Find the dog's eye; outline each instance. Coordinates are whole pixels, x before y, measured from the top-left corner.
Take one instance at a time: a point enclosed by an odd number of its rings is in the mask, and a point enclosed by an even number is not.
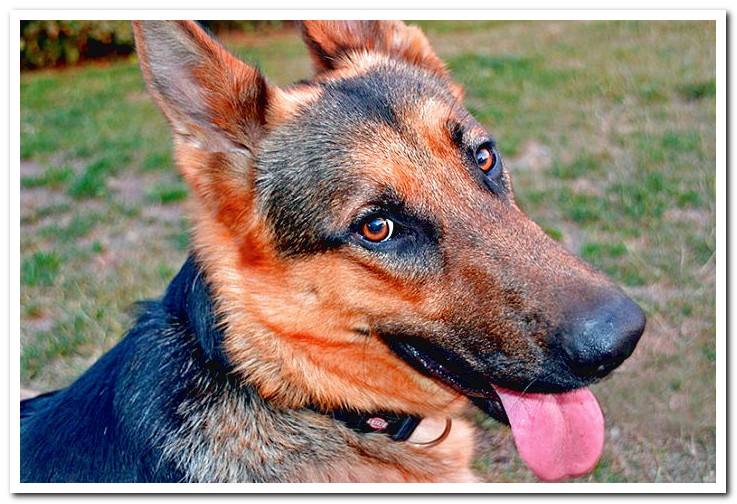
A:
[[[363,222],[360,227],[360,234],[367,240],[374,243],[383,242],[389,240],[392,236],[394,228],[394,224],[392,220],[377,216],[374,216]]]
[[[497,165],[498,157],[492,147],[488,145],[483,145],[477,149],[474,156],[477,165],[484,173],[488,174]]]

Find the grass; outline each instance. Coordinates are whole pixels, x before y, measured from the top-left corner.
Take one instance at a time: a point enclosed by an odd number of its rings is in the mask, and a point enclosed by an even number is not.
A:
[[[23,257],[21,268],[21,281],[23,284],[31,287],[36,286],[48,286],[52,285],[61,265],[62,261],[58,254],[52,251],[48,252],[38,251],[27,257]]]
[[[70,167],[66,166],[59,167],[53,166],[49,166],[44,172],[43,174],[36,176],[25,176],[21,178],[21,187],[26,188],[47,187],[53,189],[57,189],[62,187],[73,177],[74,173]]]
[[[564,180],[573,180],[582,177],[590,177],[599,175],[601,171],[606,169],[607,164],[611,165],[608,159],[598,158],[589,154],[585,154],[575,158],[573,161],[567,163],[557,160],[551,168],[552,175]]]
[[[616,279],[648,312],[648,328],[634,356],[607,380],[593,388],[607,415],[607,441],[603,461],[583,481],[713,481],[715,477],[715,24],[704,22],[424,22],[420,23],[458,81],[466,87],[466,105],[495,136],[513,177],[519,205],[552,237]],[[172,168],[169,128],[147,95],[134,59],[103,65],[21,75],[21,254],[21,377],[23,386],[43,390],[66,385],[118,340],[130,323],[129,308],[134,301],[159,295],[185,257],[190,235],[182,204],[188,192]],[[266,35],[251,34],[227,41],[233,51],[259,65],[274,83],[283,84],[309,76],[309,59],[296,33],[273,33]],[[532,476],[516,455],[508,429],[474,414],[480,429],[475,468],[488,481],[533,481]]]
[[[152,187],[148,194],[149,200],[156,203],[165,204],[178,202],[184,200],[188,194],[187,186],[181,182],[174,183],[158,183]]]
[[[713,78],[708,80],[682,84],[678,86],[678,91],[686,100],[698,100],[704,98],[716,96],[716,82]]]

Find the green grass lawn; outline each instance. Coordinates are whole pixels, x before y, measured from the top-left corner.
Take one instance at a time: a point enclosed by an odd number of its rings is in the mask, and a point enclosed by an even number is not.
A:
[[[421,22],[436,49],[466,89],[466,106],[494,133],[512,173],[519,204],[557,240],[615,278],[648,311],[648,328],[634,356],[608,379],[593,388],[604,408],[608,427],[605,454],[597,469],[582,481],[715,481],[715,27],[713,22],[626,22]],[[172,166],[169,128],[147,95],[135,60],[21,75],[21,379],[23,387],[44,390],[66,385],[119,339],[131,322],[129,307],[137,300],[159,296],[187,254],[186,188]],[[281,32],[236,38],[227,43],[236,53],[256,63],[279,85],[310,76],[307,53],[295,32]],[[515,453],[509,430],[479,416],[480,430],[475,468],[488,481],[534,481]]]

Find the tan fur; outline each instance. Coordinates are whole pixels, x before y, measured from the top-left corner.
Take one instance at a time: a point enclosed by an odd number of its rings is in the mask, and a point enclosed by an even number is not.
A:
[[[447,318],[459,306],[476,306],[495,324],[493,334],[515,334],[514,322],[504,322],[497,299],[516,295],[488,282],[490,266],[474,259],[488,253],[483,247],[492,232],[498,250],[516,251],[506,262],[523,284],[527,274],[531,286],[570,283],[597,275],[562,250],[514,206],[488,197],[488,191],[470,175],[449,134],[448,121],[470,121],[458,104],[462,94],[419,30],[399,22],[363,23],[306,22],[303,29],[318,71],[317,81],[339,80],[358,75],[393,58],[411,63],[444,81],[456,99],[446,97],[397,111],[406,127],[402,134],[388,127],[376,126],[375,141],[354,148],[350,162],[361,167],[362,177],[376,186],[391,186],[405,202],[443,222],[443,239],[454,247],[441,274],[431,282],[404,277],[356,247],[290,259],[277,253],[273,231],[255,206],[253,162],[263,137],[321,98],[319,87],[306,84],[280,90],[267,84],[256,70],[228,55],[191,22],[180,25],[207,58],[194,66],[193,78],[202,89],[207,119],[205,127],[184,117],[154,83],[140,27],[135,28],[145,75],[156,99],[177,130],[175,161],[195,194],[193,248],[206,273],[225,330],[224,349],[243,383],[255,388],[271,409],[297,410],[311,403],[327,409],[349,407],[365,411],[388,410],[418,415],[455,418],[451,436],[435,448],[418,448],[380,436],[362,436],[346,429],[329,460],[298,465],[292,473],[279,475],[289,481],[470,481],[471,428],[458,418],[468,401],[447,386],[418,372],[386,347],[370,330],[376,320],[402,320],[430,326]],[[240,450],[264,450],[265,464],[277,462],[278,455],[265,453],[269,432],[242,432],[241,425],[253,414],[227,402],[208,419],[192,418],[189,428],[199,436],[180,435],[170,442],[170,453],[188,453],[189,472],[201,479],[234,480],[243,476],[235,466],[218,466],[218,460],[235,461]],[[497,343],[513,354],[535,359],[540,351],[532,340],[511,337]],[[347,225],[360,203],[357,199],[334,209],[339,221]],[[300,420],[320,433],[320,417]],[[463,226],[459,216],[473,216],[474,227]],[[278,450],[300,453],[288,440]],[[571,282],[560,274],[560,264],[567,264]],[[225,139],[213,141],[209,126]],[[474,122],[467,131],[483,133]],[[268,431],[268,419],[256,424]],[[489,205],[498,205],[498,212],[488,212]]]
[[[473,452],[471,427],[464,420],[456,419],[448,437],[438,446],[421,447],[395,442],[380,434],[359,434],[333,421],[329,417],[304,410],[275,411],[269,403],[256,399],[247,404],[226,393],[216,401],[216,407],[203,414],[185,403],[179,408],[187,420],[179,431],[171,433],[163,442],[165,460],[171,461],[193,481],[224,482],[252,481],[267,482],[469,482],[476,480],[468,468]],[[428,430],[438,432],[434,423]],[[424,422],[416,429],[422,432]]]
[[[302,262],[292,265],[267,262],[260,268],[244,268],[227,228],[201,217],[196,226],[194,240],[198,256],[206,266],[219,308],[228,322],[225,341],[227,351],[245,377],[256,385],[263,396],[286,407],[297,407],[313,402],[327,407],[350,406],[368,410],[386,408],[419,413],[445,412],[457,394],[416,372],[382,345],[369,343],[352,330],[367,324],[357,313],[359,307],[342,306],[334,301],[337,292],[344,300],[356,271],[352,275],[344,269],[356,267],[337,263],[329,257],[313,258],[311,266]],[[385,285],[377,282],[373,296],[377,301],[376,312],[391,304],[377,296]],[[327,282],[317,285],[314,279],[320,277],[336,279],[345,278],[345,282]],[[365,298],[371,287],[355,294],[356,300]],[[344,366],[346,362],[364,362],[366,366]],[[301,306],[299,313],[284,308]],[[446,413],[458,413],[456,408]]]

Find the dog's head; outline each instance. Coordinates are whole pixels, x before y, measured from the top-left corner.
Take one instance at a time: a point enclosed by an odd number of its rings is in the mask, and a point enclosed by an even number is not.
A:
[[[395,21],[305,22],[301,27],[317,72],[312,80],[281,89],[269,84],[257,70],[233,57],[193,22],[135,22],[136,39],[143,72],[153,95],[173,127],[178,167],[193,190],[197,207],[194,244],[227,324],[225,348],[231,362],[266,396],[285,405],[314,404],[435,414],[454,408],[460,395],[484,401],[488,412],[517,421],[521,392],[556,393],[579,389],[608,374],[632,353],[646,323],[641,309],[606,277],[563,249],[517,208],[499,144],[462,106],[462,93],[419,29]],[[566,396],[596,418],[589,395],[578,393]]]

